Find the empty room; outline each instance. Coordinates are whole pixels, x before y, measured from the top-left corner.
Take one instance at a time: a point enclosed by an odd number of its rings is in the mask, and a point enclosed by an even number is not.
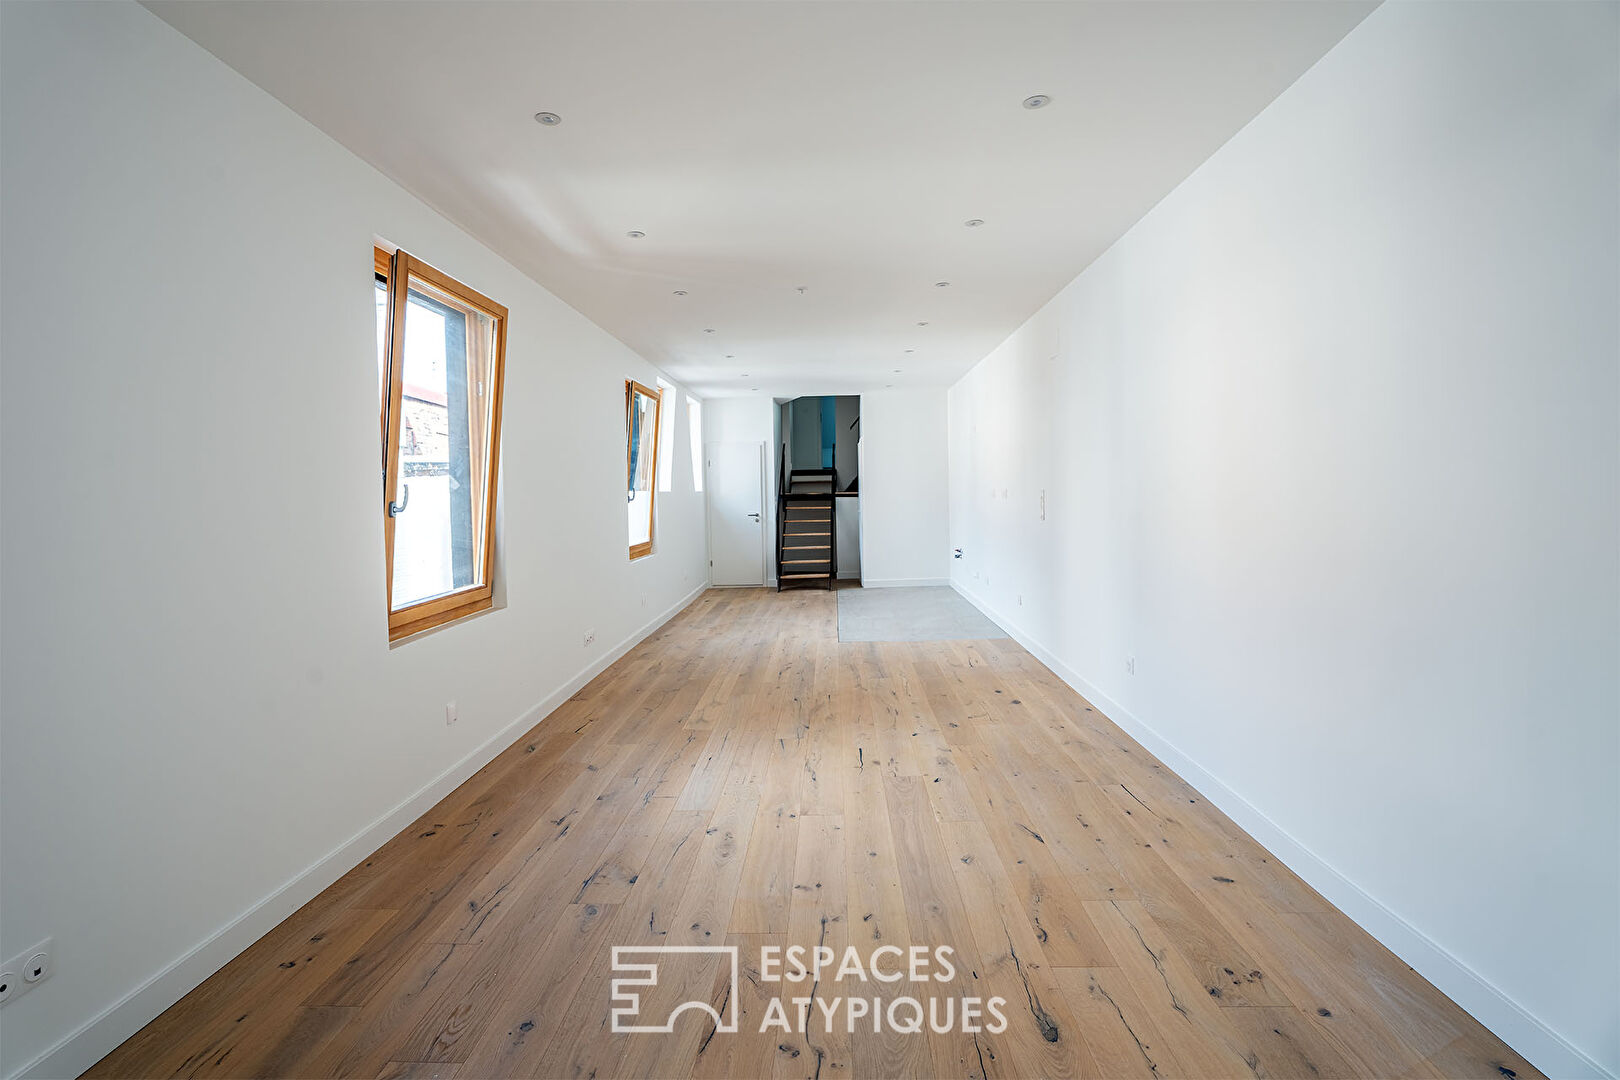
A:
[[[0,1078],[614,1079],[619,1078],[1253,1080],[1620,1080],[1620,0],[0,0]]]

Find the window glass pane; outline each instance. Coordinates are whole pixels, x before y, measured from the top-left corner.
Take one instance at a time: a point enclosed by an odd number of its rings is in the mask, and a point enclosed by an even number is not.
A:
[[[672,490],[672,477],[675,425],[673,415],[669,422],[660,424],[657,476],[659,492],[668,492]],[[674,387],[662,379],[657,379],[657,388],[660,394],[660,407],[663,402],[674,402]]]
[[[627,459],[628,475],[627,490],[628,536],[630,546],[645,545],[651,541],[653,521],[652,516],[655,456],[659,399],[632,385],[627,420],[628,452]]]
[[[485,582],[484,531],[491,401],[490,380],[495,348],[495,319],[414,277],[408,284],[399,433],[399,484],[395,497],[392,604],[395,609]]]
[[[388,297],[388,287],[386,281],[377,279],[375,289],[377,332],[379,401],[380,405],[386,397],[387,381],[387,367],[388,357],[387,352],[388,326],[387,319]]]
[[[689,435],[694,492],[703,492],[703,469],[701,415],[701,403],[697,400],[687,397],[687,404],[689,419]]]

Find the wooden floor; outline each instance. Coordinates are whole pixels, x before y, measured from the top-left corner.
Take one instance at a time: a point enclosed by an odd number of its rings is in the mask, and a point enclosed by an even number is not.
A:
[[[1534,1069],[1319,896],[1012,641],[839,644],[834,593],[714,589],[598,678],[448,798],[90,1070],[102,1077],[852,1077],[1533,1077]],[[707,1014],[683,1012],[669,1035],[610,1033],[611,945],[740,945],[739,1031],[720,1034]],[[951,946],[957,978],[922,988],[822,974],[818,985],[771,982],[759,968],[760,946],[849,946]],[[1006,998],[1005,1031],[902,1034],[861,1017],[851,1035],[842,999],[904,996]],[[688,997],[728,1006],[729,969],[718,956],[673,959],[638,1022]],[[806,1033],[758,1029],[771,996],[818,1000]]]

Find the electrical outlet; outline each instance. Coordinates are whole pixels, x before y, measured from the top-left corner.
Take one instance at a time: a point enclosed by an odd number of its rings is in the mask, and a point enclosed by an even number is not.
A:
[[[451,701],[446,703],[445,710],[445,717],[447,726],[456,724],[459,718],[457,702]]]
[[[8,1004],[51,976],[54,972],[54,950],[53,939],[48,938],[33,947],[22,952],[0,966],[0,1005]]]
[[[587,647],[594,643],[596,635],[594,629],[584,631],[583,640],[583,645]]]
[[[1126,659],[1125,666],[1128,674],[1133,675],[1136,673],[1136,659],[1133,655]]]

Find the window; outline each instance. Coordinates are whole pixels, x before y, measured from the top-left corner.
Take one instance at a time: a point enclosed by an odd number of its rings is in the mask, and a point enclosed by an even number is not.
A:
[[[396,639],[491,607],[496,491],[507,309],[401,250],[390,257],[379,249],[377,257],[384,476],[383,495],[390,639]]]
[[[695,492],[703,492],[703,467],[701,421],[701,401],[688,396],[686,400],[688,413],[690,447],[693,478],[693,488]]]
[[[661,492],[670,492],[672,488],[672,479],[675,425],[673,416],[671,423],[660,427],[658,446],[657,490]],[[657,378],[657,385],[660,402],[660,411],[663,403],[667,402],[673,405],[675,397],[674,387],[661,378]]]
[[[627,494],[629,557],[633,560],[652,553],[653,545],[655,483],[660,416],[662,400],[659,392],[627,379],[625,386],[627,455]]]

